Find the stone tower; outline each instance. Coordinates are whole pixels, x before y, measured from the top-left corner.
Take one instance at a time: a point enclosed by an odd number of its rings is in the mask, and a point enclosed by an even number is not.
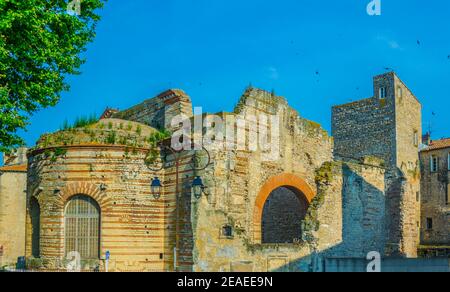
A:
[[[422,134],[421,113],[422,106],[419,101],[395,73],[391,72],[374,77],[374,96],[369,98],[343,105],[332,107],[332,132],[335,140],[334,153],[337,158],[346,159],[360,159],[366,156],[375,156],[384,160],[386,169],[386,215],[386,255],[400,255],[408,257],[416,257],[419,238],[420,216],[420,175],[419,154],[420,138]]]

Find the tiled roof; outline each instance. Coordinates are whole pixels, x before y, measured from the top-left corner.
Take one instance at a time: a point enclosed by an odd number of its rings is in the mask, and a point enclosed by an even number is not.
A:
[[[450,148],[450,138],[446,138],[446,139],[437,140],[433,141],[424,149],[421,151],[429,151],[441,149]]]
[[[27,165],[25,164],[21,164],[23,165],[9,165],[1,167],[0,168],[0,172],[27,172]]]

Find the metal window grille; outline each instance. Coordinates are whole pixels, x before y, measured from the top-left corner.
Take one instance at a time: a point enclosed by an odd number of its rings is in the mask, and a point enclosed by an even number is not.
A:
[[[80,195],[72,198],[66,206],[65,217],[65,248],[66,254],[75,251],[79,253],[82,259],[99,259],[100,225],[100,209],[98,205],[94,200],[86,196]]]

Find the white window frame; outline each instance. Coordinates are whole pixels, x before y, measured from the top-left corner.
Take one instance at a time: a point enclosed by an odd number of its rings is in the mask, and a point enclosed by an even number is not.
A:
[[[417,130],[414,130],[413,136],[414,134],[413,140],[414,146],[418,147],[419,145],[419,134]]]

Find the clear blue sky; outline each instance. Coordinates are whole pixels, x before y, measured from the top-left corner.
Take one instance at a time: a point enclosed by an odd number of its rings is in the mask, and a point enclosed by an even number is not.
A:
[[[331,106],[372,96],[372,76],[385,72],[386,67],[393,68],[424,105],[424,128],[433,121],[434,139],[450,135],[450,1],[382,0],[382,16],[371,17],[366,14],[366,6],[370,0],[238,0],[109,0],[101,13],[103,18],[99,24],[95,41],[89,46],[86,54],[87,62],[82,68],[82,75],[68,78],[72,91],[63,94],[61,101],[56,107],[40,111],[32,119],[27,133],[22,134],[31,147],[42,133],[57,130],[66,118],[70,121],[81,115],[99,114],[108,106],[124,109],[151,97],[168,88],[181,88],[190,95],[195,106],[203,106],[205,111],[212,112],[232,109],[248,83],[269,90],[275,89],[276,93],[286,97],[291,105],[305,117],[320,123],[330,132]]]

